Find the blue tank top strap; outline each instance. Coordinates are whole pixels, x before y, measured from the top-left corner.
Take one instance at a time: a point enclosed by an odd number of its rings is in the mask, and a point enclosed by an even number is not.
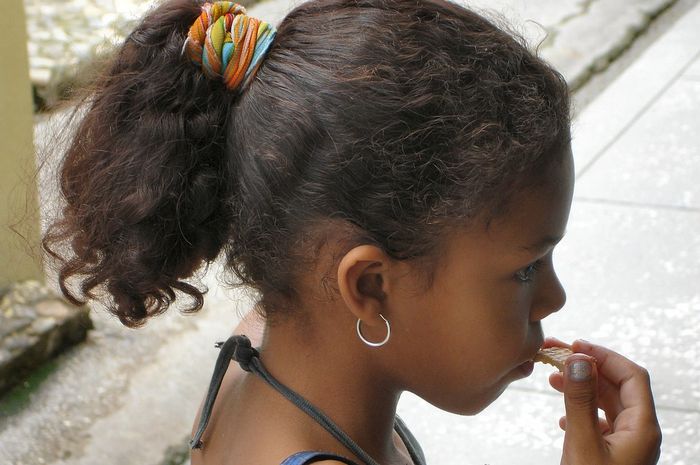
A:
[[[426,465],[426,460],[425,455],[418,441],[408,428],[404,421],[396,413],[395,418],[395,429],[406,446],[409,453],[414,464],[419,465]]]
[[[339,461],[348,465],[357,465],[356,463],[347,458],[326,452],[312,451],[300,451],[286,458],[280,465],[304,465],[314,463],[323,460],[329,460],[331,459]]]
[[[409,453],[414,464],[419,465],[424,465],[426,462],[424,453],[420,445],[403,420],[397,414],[395,418],[395,429],[406,446]],[[322,460],[334,459],[350,465],[357,465],[356,463],[347,458],[326,452],[314,451],[300,451],[285,459],[280,465],[304,465],[316,462]]]

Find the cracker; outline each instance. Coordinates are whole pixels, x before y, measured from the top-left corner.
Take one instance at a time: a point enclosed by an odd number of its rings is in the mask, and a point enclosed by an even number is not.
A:
[[[551,347],[544,349],[540,349],[534,358],[534,362],[540,362],[552,365],[562,372],[564,371],[565,361],[567,357],[574,353],[569,349],[560,347]]]

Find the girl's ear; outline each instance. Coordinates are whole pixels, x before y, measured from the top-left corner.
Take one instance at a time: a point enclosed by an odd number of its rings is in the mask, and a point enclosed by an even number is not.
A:
[[[392,259],[376,246],[362,245],[354,248],[347,252],[338,265],[338,285],[341,296],[347,308],[355,317],[360,319],[369,326],[384,326],[384,322],[379,315],[384,309],[386,296],[390,291],[389,286],[390,280],[389,275]]]

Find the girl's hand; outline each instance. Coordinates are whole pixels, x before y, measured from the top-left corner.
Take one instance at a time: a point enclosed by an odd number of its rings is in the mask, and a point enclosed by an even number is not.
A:
[[[566,347],[576,352],[566,360],[565,374],[555,373],[548,379],[553,388],[564,393],[566,416],[561,418],[559,423],[565,434],[561,465],[652,465],[657,463],[660,454],[661,432],[656,415],[648,371],[619,354],[601,346],[578,340],[570,346],[553,338],[548,338],[543,347]],[[598,407],[605,411],[605,419],[598,418]]]

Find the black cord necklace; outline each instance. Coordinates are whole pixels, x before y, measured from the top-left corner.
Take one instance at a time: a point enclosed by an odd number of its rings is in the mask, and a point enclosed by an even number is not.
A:
[[[257,374],[284,396],[308,414],[358,457],[367,465],[380,465],[370,456],[324,413],[297,393],[279,382],[265,369],[259,357],[259,351],[251,346],[249,338],[244,335],[234,335],[224,342],[218,342],[214,345],[221,350],[217,360],[196,433],[189,443],[191,449],[200,449],[203,445],[201,438],[208,423],[215,398],[218,392],[230,359],[237,361],[243,370]],[[406,427],[397,415],[396,420],[396,428],[405,443]],[[418,465],[424,465],[424,461],[413,450],[409,450],[413,461]]]

